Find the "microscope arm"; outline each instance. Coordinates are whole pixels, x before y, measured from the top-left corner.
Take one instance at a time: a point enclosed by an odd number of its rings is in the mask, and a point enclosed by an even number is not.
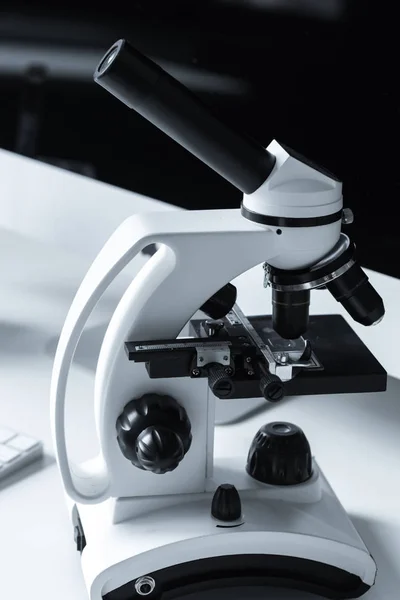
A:
[[[56,453],[64,486],[69,496],[77,501],[96,502],[108,496],[109,486],[108,466],[101,453],[96,460],[96,464],[70,465],[64,431],[65,421],[65,401],[68,377],[75,350],[88,318],[105,291],[115,278],[144,247],[151,243],[163,244],[161,261],[164,278],[154,279],[151,264],[159,260],[156,254],[136,277],[138,287],[159,300],[160,309],[168,323],[166,332],[154,331],[154,335],[179,333],[185,324],[204,302],[228,282],[243,272],[282,251],[285,245],[284,236],[274,236],[272,231],[244,219],[239,210],[219,211],[199,211],[176,213],[153,213],[132,216],[122,223],[105,245],[91,266],[76,295],[66,319],[60,338],[54,362],[51,390],[51,419]],[[177,286],[175,291],[180,300],[165,296],[171,277]],[[187,284],[184,299],[178,286]]]

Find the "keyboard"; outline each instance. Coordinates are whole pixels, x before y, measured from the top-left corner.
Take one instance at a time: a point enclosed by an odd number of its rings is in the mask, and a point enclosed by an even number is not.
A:
[[[0,482],[6,477],[42,457],[43,453],[43,443],[39,440],[27,434],[0,425]]]

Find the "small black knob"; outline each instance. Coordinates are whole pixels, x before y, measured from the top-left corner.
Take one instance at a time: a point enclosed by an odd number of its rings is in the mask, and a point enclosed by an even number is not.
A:
[[[217,363],[213,363],[209,365],[208,372],[208,380],[209,386],[211,390],[217,398],[223,399],[227,399],[231,398],[234,392],[234,385],[233,381],[230,376],[226,372],[226,368],[221,365]]]
[[[272,422],[261,427],[254,438],[249,451],[246,468],[247,472],[255,479],[264,483],[274,485],[295,485],[307,481],[312,475],[312,457],[309,443],[303,431],[296,425],[284,422]]]
[[[171,396],[154,394],[145,394],[145,395],[128,403],[118,417],[116,425],[118,442],[123,455],[137,467],[158,474],[162,474],[175,469],[179,464],[189,449],[192,442],[191,425],[185,409]]]
[[[262,394],[264,398],[268,401],[273,402],[277,402],[281,400],[284,396],[285,391],[283,382],[281,381],[279,377],[274,374],[266,373],[261,376],[259,386]]]
[[[211,337],[213,336],[217,336],[220,331],[224,328],[224,322],[220,320],[213,320],[209,319],[211,320],[206,320],[203,325],[203,327],[205,331],[207,336]]]
[[[214,494],[212,502],[211,513],[214,518],[225,522],[234,521],[239,520],[242,514],[241,501],[237,488],[230,484],[223,484],[219,486]]]

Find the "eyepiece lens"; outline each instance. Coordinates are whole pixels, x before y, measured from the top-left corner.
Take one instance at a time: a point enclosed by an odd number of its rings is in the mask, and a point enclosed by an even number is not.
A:
[[[117,55],[119,50],[118,46],[113,46],[107,53],[101,62],[99,67],[98,69],[98,73],[101,74],[106,70],[113,61]]]

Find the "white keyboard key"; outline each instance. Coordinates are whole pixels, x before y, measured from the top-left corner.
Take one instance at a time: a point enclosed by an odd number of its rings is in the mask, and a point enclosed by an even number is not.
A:
[[[14,460],[18,457],[20,453],[16,450],[10,447],[3,444],[0,444],[0,460],[5,463],[6,463],[10,462]]]
[[[0,444],[6,442],[12,438],[16,436],[16,432],[8,428],[0,427]]]
[[[4,426],[0,426],[0,483],[9,476],[23,470],[29,464],[39,460],[43,455],[43,443],[39,440],[32,437],[22,432],[18,432],[9,428]]]
[[[24,451],[29,450],[33,448],[39,444],[39,441],[28,436],[20,434],[18,434],[10,440],[7,444],[8,446],[13,448],[17,450]]]

